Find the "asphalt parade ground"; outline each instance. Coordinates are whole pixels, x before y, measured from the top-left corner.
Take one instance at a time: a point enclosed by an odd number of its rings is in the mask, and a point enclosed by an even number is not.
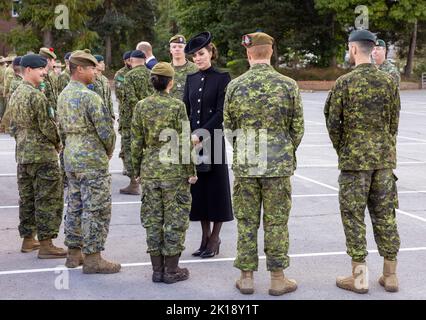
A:
[[[235,287],[235,281],[239,276],[239,271],[232,266],[236,251],[237,228],[235,220],[224,224],[222,228],[220,254],[210,259],[192,258],[191,253],[199,247],[201,230],[199,222],[191,222],[186,238],[186,249],[181,256],[181,265],[190,269],[190,279],[173,285],[152,282],[150,260],[146,251],[145,232],[139,220],[140,196],[120,195],[118,190],[128,184],[128,178],[122,175],[122,164],[118,156],[120,145],[118,140],[110,168],[112,175],[112,219],[104,257],[122,263],[122,272],[111,275],[83,275],[81,268],[68,270],[63,266],[65,259],[37,260],[37,252],[24,254],[20,252],[21,241],[18,231],[18,195],[16,179],[15,142],[9,135],[0,134],[0,299],[131,299],[154,300],[248,300],[343,299],[347,300],[364,299],[426,299],[426,91],[401,91],[402,107],[398,143],[398,166],[395,172],[398,177],[399,205],[397,219],[401,242],[398,270],[400,289],[399,293],[386,293],[377,281],[382,271],[382,258],[378,255],[372,232],[370,217],[366,211],[369,278],[370,289],[368,294],[362,295],[344,291],[335,286],[335,276],[350,274],[350,258],[346,255],[345,241],[338,205],[337,158],[326,131],[323,113],[326,92],[303,93],[305,124],[305,134],[297,153],[298,167],[292,179],[293,195],[293,205],[289,221],[291,266],[284,273],[298,282],[297,292],[277,297],[268,296],[269,274],[266,270],[263,248],[263,229],[259,228],[259,271],[255,273],[255,294],[242,296]],[[63,246],[63,225],[55,244]]]

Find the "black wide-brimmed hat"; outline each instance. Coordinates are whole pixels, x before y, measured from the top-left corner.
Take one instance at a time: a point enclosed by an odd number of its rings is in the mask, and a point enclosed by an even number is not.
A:
[[[210,32],[206,31],[198,34],[190,39],[186,45],[184,50],[186,54],[192,54],[208,45],[211,41],[212,37]]]

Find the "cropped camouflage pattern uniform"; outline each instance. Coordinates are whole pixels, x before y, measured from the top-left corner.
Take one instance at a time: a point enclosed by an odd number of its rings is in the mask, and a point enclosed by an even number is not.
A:
[[[198,69],[194,63],[187,60],[187,61],[184,65],[180,66],[174,66],[172,62],[171,64],[175,72],[174,81],[174,85],[170,92],[170,95],[174,98],[181,100],[183,99],[186,77],[189,74],[194,73],[198,71]]]
[[[67,69],[66,69],[62,71],[58,78],[58,96],[68,84],[69,83],[71,78],[70,73],[71,72]]]
[[[259,129],[267,130],[267,151],[265,162],[260,165],[248,163],[245,154],[238,150],[238,139],[231,139],[227,132],[227,137],[234,146],[234,157],[233,168],[235,178],[233,200],[235,215],[238,222],[238,234],[237,257],[234,263],[235,267],[243,271],[256,271],[258,267],[257,234],[260,223],[262,204],[264,209],[263,220],[265,239],[265,252],[267,259],[266,263],[268,271],[274,271],[287,268],[289,264],[288,250],[289,240],[287,224],[291,207],[291,189],[290,178],[296,167],[296,159],[295,152],[301,141],[304,131],[303,111],[299,90],[295,81],[278,73],[273,67],[267,64],[255,64],[248,71],[232,81],[228,86],[225,99],[225,109],[224,116],[226,129],[234,131],[239,129],[247,134],[248,130],[256,130],[255,150],[259,149]]]
[[[399,249],[400,243],[395,217],[395,210],[398,206],[396,183],[397,179],[392,170],[396,168],[396,137],[398,129],[400,105],[399,91],[395,81],[387,74],[379,70],[372,64],[360,64],[353,71],[339,78],[329,94],[324,110],[328,132],[339,159],[339,168],[341,172],[339,178],[339,202],[346,239],[347,252],[354,262],[364,262],[367,255],[366,244],[366,227],[364,222],[365,208],[368,207],[372,222],[374,234],[380,255],[389,260],[395,260]]]
[[[133,171],[132,167],[131,152],[131,127],[133,111],[137,103],[141,100],[147,97],[153,93],[153,89],[149,81],[150,74],[148,69],[143,65],[134,68],[125,75],[124,84],[124,103],[120,111],[121,142],[124,152],[124,163],[128,176],[131,177]]]
[[[115,143],[115,134],[109,109],[103,103],[101,97],[79,82],[72,80],[59,96],[58,105],[58,117],[60,121],[60,128],[66,138],[64,155],[65,169],[68,180],[68,205],[65,223],[65,244],[70,248],[82,248],[83,254],[92,254],[104,250],[104,246],[108,232],[111,215],[111,177],[109,173],[109,156],[113,154]]]
[[[29,82],[23,81],[14,92],[9,101],[9,105],[13,131],[16,142],[16,160],[18,164],[17,170],[19,195],[19,213],[20,221],[19,230],[21,238],[28,237],[37,233],[39,241],[57,237],[62,218],[63,208],[63,196],[62,179],[58,162],[58,151],[61,147],[58,129],[53,119],[49,115],[47,101],[45,96]]]
[[[132,125],[132,146],[131,144],[133,167],[135,171],[134,176],[140,176],[142,183],[141,221],[146,230],[148,248],[147,252],[154,256],[174,256],[180,254],[184,249],[185,234],[189,224],[189,215],[191,204],[190,186],[187,181],[190,176],[196,176],[195,168],[190,162],[189,154],[187,153],[189,164],[182,164],[182,152],[177,149],[179,157],[176,159],[176,163],[165,163],[161,157],[161,151],[169,142],[159,140],[160,134],[165,129],[176,130],[181,147],[185,144],[184,150],[190,150],[190,137],[189,122],[187,117],[185,105],[180,100],[172,98],[166,92],[157,92],[151,96],[139,102],[135,107]],[[188,135],[182,135],[182,121],[188,125]]]
[[[57,108],[58,92],[58,86],[57,88],[58,79],[53,70],[49,71],[43,82],[40,86],[40,90],[44,93],[48,101],[48,106],[52,108],[56,112]]]
[[[395,80],[398,87],[399,87],[401,79],[400,73],[397,67],[388,60],[386,60],[379,66],[379,70],[383,71],[391,75],[394,80]]]
[[[109,84],[109,80],[103,75],[98,75],[94,83],[94,91],[99,95],[100,95],[105,105],[110,111],[111,116],[114,120],[116,118],[115,117],[111,95],[111,90]]]
[[[125,76],[131,69],[126,66],[125,66],[116,72],[116,73],[114,77],[115,90],[115,94],[118,102],[118,108],[119,114],[120,116],[122,112],[121,110],[123,106],[124,102],[124,80]],[[123,145],[121,145],[121,149],[119,155],[120,158],[124,159],[124,150]],[[121,135],[121,121],[119,118],[118,127],[118,131]]]

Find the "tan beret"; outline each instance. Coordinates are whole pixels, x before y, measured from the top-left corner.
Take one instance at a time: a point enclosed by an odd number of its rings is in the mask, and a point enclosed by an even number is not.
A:
[[[260,45],[273,45],[274,41],[274,38],[265,33],[261,32],[254,32],[256,33],[247,34],[242,37],[242,45],[247,48]]]
[[[11,62],[16,58],[16,54],[9,54],[8,56],[4,58],[4,62]]]
[[[76,50],[78,51],[74,51],[70,57],[69,61],[74,64],[76,65],[83,66],[96,66],[98,63],[95,57],[89,53],[86,52],[86,50]]]
[[[174,75],[175,73],[173,68],[170,63],[164,62],[159,62],[152,68],[151,73],[152,74],[154,74],[169,77],[174,77]]]
[[[49,59],[55,59],[56,61],[57,57],[55,53],[53,48],[46,48],[44,47],[40,49],[39,54]]]
[[[170,38],[169,43],[177,43],[186,44],[186,40],[184,36],[177,34],[179,35],[174,35],[174,36]]]

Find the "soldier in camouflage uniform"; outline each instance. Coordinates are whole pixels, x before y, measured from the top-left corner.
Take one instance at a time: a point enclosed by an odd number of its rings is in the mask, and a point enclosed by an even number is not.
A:
[[[66,250],[53,246],[52,239],[57,237],[62,218],[63,208],[63,199],[62,182],[58,160],[58,153],[62,147],[57,127],[48,106],[46,97],[37,88],[46,74],[45,67],[47,63],[46,59],[38,55],[27,55],[22,58],[21,65],[24,70],[24,78],[9,100],[13,134],[16,141],[16,160],[18,164],[17,170],[19,195],[19,215],[20,221],[19,230],[21,237],[24,239],[21,252],[30,252],[39,248],[38,257],[42,259],[65,258]],[[33,238],[36,233],[40,243]]]
[[[159,282],[172,283],[188,279],[190,273],[186,268],[180,269],[178,265],[180,255],[183,250],[186,231],[189,225],[189,214],[191,206],[191,196],[188,178],[191,183],[195,183],[196,179],[195,167],[188,160],[188,164],[180,164],[182,157],[179,151],[178,164],[162,159],[161,151],[169,142],[158,140],[163,130],[175,130],[182,143],[177,149],[190,150],[190,138],[189,123],[184,102],[170,97],[169,92],[173,85],[174,70],[170,64],[161,61],[153,67],[151,74],[151,81],[156,91],[153,95],[138,102],[135,108],[132,124],[132,159],[135,175],[142,180],[142,194],[141,221],[146,230],[148,251],[150,255],[153,268],[152,281]],[[188,135],[180,134],[184,131],[184,123],[188,124]]]
[[[170,93],[171,96],[180,100],[183,99],[186,77],[189,74],[197,72],[198,70],[197,66],[192,62],[188,61],[185,57],[184,49],[186,44],[186,38],[182,35],[176,35],[171,37],[169,41],[170,51],[172,58],[172,66],[175,71],[174,82],[175,84]]]
[[[21,62],[21,57],[19,57],[21,56],[15,57],[12,63],[13,74],[12,77],[9,77],[9,82],[7,94],[5,97],[6,102],[8,102],[13,93],[20,84],[22,81],[20,62]],[[9,132],[10,128],[10,108],[8,108],[5,112],[2,118],[2,122],[5,128],[5,132]]]
[[[71,57],[71,52],[68,52],[64,57],[65,64],[65,68],[59,76],[58,79],[58,95],[60,94],[69,82],[70,80],[69,61],[70,55]]]
[[[57,56],[54,52],[53,48],[40,48],[39,54],[47,59],[48,63],[47,67],[48,73],[40,87],[41,90],[45,95],[48,101],[49,106],[52,107],[56,114],[58,94],[58,77],[54,71],[54,64],[55,66]]]
[[[7,67],[6,64],[5,60],[3,56],[0,56],[0,122],[1,122],[3,115],[5,111],[5,107],[4,88],[4,76],[6,68]],[[0,123],[0,133],[4,132],[4,128],[3,128]]]
[[[127,187],[120,189],[120,193],[136,195],[140,194],[139,184],[133,175],[134,171],[132,167],[131,152],[131,123],[134,109],[137,103],[148,96],[153,92],[151,85],[149,82],[149,70],[144,66],[145,56],[143,52],[135,49],[131,54],[131,58],[132,70],[126,74],[124,81],[124,103],[121,109],[120,119],[121,131],[121,142],[124,149],[124,156],[125,168],[130,179],[130,183]]]
[[[263,205],[263,221],[265,237],[265,249],[267,270],[271,272],[271,286],[268,294],[279,295],[298,289],[296,282],[284,276],[283,270],[289,266],[288,250],[289,246],[289,237],[287,225],[291,206],[291,189],[290,178],[296,167],[296,150],[301,141],[304,131],[303,110],[299,90],[295,81],[277,72],[270,64],[270,59],[273,53],[273,38],[261,32],[244,35],[242,44],[247,48],[247,55],[251,66],[249,71],[230,82],[226,91],[224,116],[227,139],[234,145],[234,156],[233,169],[235,177],[233,199],[234,210],[238,223],[238,235],[237,256],[233,266],[241,270],[241,277],[235,284],[242,294],[254,293],[253,272],[258,270],[257,235],[261,217],[261,206]],[[264,137],[267,149],[260,156],[264,162],[255,164],[246,161],[245,150],[239,151],[240,139],[245,139],[252,129],[256,133],[256,142]],[[242,130],[234,140],[229,131]],[[260,150],[260,143],[256,143],[255,150]],[[265,135],[259,130],[265,130]]]
[[[386,44],[384,40],[378,39],[375,48],[373,49],[372,56],[375,63],[378,66],[379,70],[383,71],[391,75],[394,80],[395,80],[398,87],[399,87],[401,79],[400,73],[397,67],[388,60],[386,59],[386,55],[387,51],[386,48]]]
[[[120,264],[108,262],[101,257],[107,236],[111,217],[111,176],[109,172],[109,160],[112,156],[115,144],[115,135],[112,118],[108,109],[103,103],[101,97],[87,88],[87,84],[94,83],[97,61],[92,55],[84,51],[75,51],[70,58],[71,81],[59,96],[58,105],[58,116],[61,130],[66,139],[64,155],[65,169],[68,180],[68,205],[65,223],[65,243],[68,248],[66,266],[72,268],[83,263],[83,273],[117,273],[121,268]]]
[[[14,71],[12,62],[16,57],[16,55],[8,55],[7,59],[6,57],[4,61],[10,63],[4,72],[4,76],[3,93],[5,103],[4,106],[3,110],[3,114],[1,114],[1,120],[2,118],[0,126],[5,129],[4,130],[7,134],[9,131],[9,124],[10,120],[8,116],[7,118],[8,101],[11,95],[10,94],[10,86],[12,81],[15,77],[15,73]]]
[[[94,55],[98,62],[96,73],[96,79],[94,83],[94,87],[93,90],[102,98],[104,103],[110,111],[112,117],[115,121],[115,117],[111,95],[111,91],[108,78],[103,75],[105,68],[104,57],[101,55]]]
[[[123,54],[123,59],[124,67],[117,71],[114,77],[115,93],[118,103],[119,116],[121,113],[121,109],[124,103],[124,78],[127,73],[131,70],[130,60],[130,56],[132,51],[128,51]],[[124,161],[124,149],[122,144],[119,155],[119,158],[121,158],[123,162],[123,168],[125,169]],[[118,131],[121,135],[121,122],[119,119],[118,125],[119,123]],[[124,169],[123,172],[124,175],[127,175],[127,171]]]
[[[339,203],[346,239],[347,253],[352,259],[353,275],[348,277],[337,277],[337,287],[359,293],[368,293],[368,272],[365,261],[367,255],[366,244],[366,227],[364,222],[365,210],[368,207],[372,222],[375,239],[379,253],[385,259],[383,274],[379,281],[387,291],[398,291],[398,284],[396,273],[396,259],[400,244],[395,215],[395,209],[398,205],[396,183],[397,179],[393,172],[396,167],[396,137],[398,129],[400,105],[399,92],[395,81],[386,73],[377,69],[370,61],[370,55],[375,43],[375,36],[367,30],[356,30],[350,34],[349,41],[350,59],[356,66],[353,71],[339,78],[329,94],[324,111],[329,135],[338,156],[340,173],[339,180]]]

